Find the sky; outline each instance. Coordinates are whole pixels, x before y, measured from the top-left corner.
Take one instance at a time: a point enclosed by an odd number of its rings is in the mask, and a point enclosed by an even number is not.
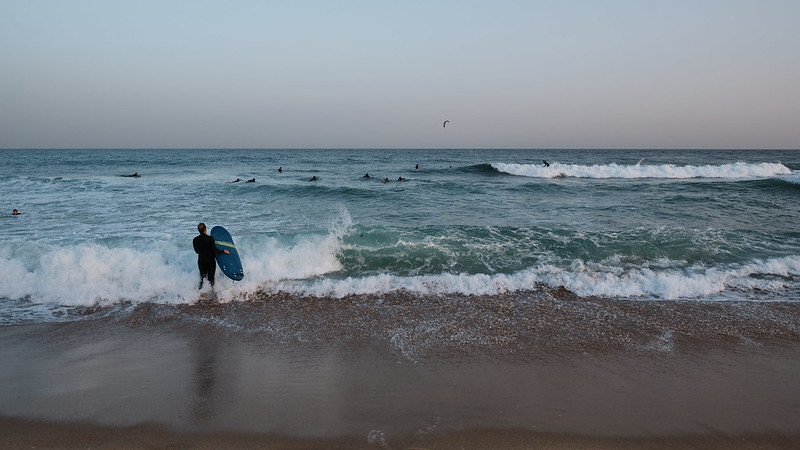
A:
[[[226,1],[0,0],[0,148],[730,148],[800,149],[800,1],[794,0],[498,0]]]

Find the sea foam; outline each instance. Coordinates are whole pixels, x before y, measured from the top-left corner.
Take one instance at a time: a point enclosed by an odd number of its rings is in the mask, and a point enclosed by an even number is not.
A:
[[[514,175],[539,178],[556,178],[563,177],[586,178],[629,178],[633,179],[650,178],[678,179],[701,178],[729,178],[733,179],[750,178],[765,178],[783,175],[788,175],[793,172],[781,163],[762,163],[754,164],[739,162],[731,164],[694,166],[690,165],[680,166],[671,164],[651,165],[644,164],[626,165],[613,164],[603,165],[585,165],[553,163],[546,167],[542,164],[513,164],[496,162],[491,165],[498,171]]]
[[[199,277],[195,254],[191,246],[192,235],[153,242],[144,247],[124,245],[113,247],[95,243],[76,245],[40,244],[34,245],[24,240],[7,240],[0,252],[0,298],[13,299],[26,299],[34,303],[76,306],[109,305],[124,302],[192,303],[197,300]],[[310,279],[342,269],[337,258],[343,235],[351,224],[349,215],[344,211],[330,224],[326,233],[310,234],[293,237],[290,242],[282,242],[278,238],[267,236],[245,237],[235,240],[245,269],[245,279],[237,284],[228,279],[218,269],[216,288],[222,300],[229,300],[245,293],[258,291],[262,284],[283,280]]]
[[[538,265],[509,274],[482,274],[448,273],[408,276],[385,273],[367,276],[338,277],[342,267],[338,257],[345,226],[340,224],[332,228],[328,234],[306,236],[293,243],[282,242],[275,238],[244,238],[237,244],[243,257],[245,280],[234,284],[218,271],[216,288],[221,301],[230,301],[261,292],[320,297],[341,298],[351,295],[379,295],[400,291],[418,295],[495,295],[508,292],[534,290],[542,286],[557,287],[563,286],[579,295],[631,299],[748,298],[748,292],[762,290],[780,298],[781,292],[798,288],[796,280],[800,275],[800,256],[788,256],[754,260],[748,263],[709,267],[697,264],[686,267],[682,261],[659,261],[651,265],[624,267],[615,261],[591,262],[576,260],[556,263],[543,261]],[[67,247],[43,248],[38,261],[32,268],[8,251],[0,257],[0,297],[8,299],[26,299],[34,303],[76,306],[110,305],[123,302],[192,303],[198,299],[196,259],[185,241],[160,242],[158,249],[111,248],[97,244]]]
[[[574,261],[568,268],[547,264],[509,274],[446,274],[407,277],[384,274],[364,277],[349,277],[345,279],[326,278],[315,280],[282,280],[266,285],[265,290],[270,293],[286,292],[294,295],[339,298],[351,295],[380,295],[400,291],[418,295],[495,295],[510,292],[535,290],[541,286],[558,287],[562,286],[579,295],[626,299],[672,300],[705,298],[723,300],[752,299],[752,291],[763,290],[774,294],[798,288],[793,279],[800,276],[800,257],[791,256],[754,261],[748,264],[726,268],[706,268],[700,265],[684,268],[640,268],[622,269],[618,267]]]

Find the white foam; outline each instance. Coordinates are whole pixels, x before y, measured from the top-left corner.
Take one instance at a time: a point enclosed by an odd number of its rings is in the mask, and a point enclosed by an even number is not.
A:
[[[6,241],[0,252],[0,298],[27,299],[35,303],[77,306],[107,305],[123,302],[193,303],[198,297],[197,285],[199,278],[196,260],[189,237],[153,242],[149,248],[110,247],[98,244],[60,246],[29,242],[24,240]],[[327,234],[307,235],[288,245],[272,237],[242,238],[237,241],[245,272],[245,280],[235,284],[217,271],[217,289],[222,300],[230,300],[244,293],[255,292],[261,285],[279,280],[309,279],[340,270],[341,265],[337,258],[343,236],[351,223],[350,215],[344,210],[330,225]]]
[[[543,284],[553,287],[563,286],[579,295],[619,298],[670,299],[720,298],[735,297],[737,292],[765,290],[775,299],[788,290],[797,290],[800,277],[800,255],[749,261],[745,264],[707,267],[699,264],[688,266],[682,261],[659,260],[643,266],[628,266],[619,258],[610,257],[601,262],[589,263],[580,260],[541,262],[537,265],[511,274],[482,274],[448,273],[413,276],[382,274],[341,278],[336,276],[343,268],[338,258],[344,237],[352,224],[349,214],[344,210],[328,227],[327,232],[293,237],[293,242],[283,242],[272,236],[244,236],[236,241],[245,269],[245,279],[235,284],[218,272],[217,287],[222,301],[233,301],[261,291],[338,298],[350,295],[407,292],[422,295],[458,294],[467,295],[489,295],[536,289]],[[146,248],[113,248],[98,244],[63,246],[41,243],[31,244],[23,240],[6,240],[0,250],[0,298],[27,299],[39,304],[76,306],[105,305],[126,302],[192,303],[198,299],[196,257],[190,246],[191,236],[165,238]]]
[[[707,268],[700,266],[684,268],[624,268],[575,261],[567,268],[547,264],[510,274],[448,274],[408,277],[395,276],[386,274],[364,277],[349,277],[345,279],[295,280],[283,280],[266,285],[266,291],[323,297],[341,298],[348,295],[381,294],[402,291],[420,295],[460,294],[467,295],[493,295],[508,292],[536,289],[540,284],[556,287],[563,286],[581,296],[599,296],[613,298],[676,299],[735,298],[738,291],[759,289],[776,293],[797,287],[790,278],[800,276],[800,256],[755,260],[745,265],[727,268]]]
[[[600,165],[586,165],[551,163],[548,168],[540,164],[511,164],[498,162],[491,164],[498,171],[514,175],[538,178],[553,178],[564,177],[587,178],[621,178],[630,179],[653,178],[676,179],[703,178],[728,178],[732,179],[765,178],[792,174],[789,168],[780,163],[759,163],[755,164],[739,162],[731,164],[694,166],[679,166],[671,164],[653,165],[620,165],[616,164]]]
[[[168,262],[163,255],[154,250],[135,250],[127,248],[110,248],[95,244],[78,246],[50,248],[42,253],[37,266],[28,271],[16,258],[0,257],[0,296],[10,298],[27,298],[34,302],[79,306],[102,304],[111,304],[123,301],[160,301],[174,303],[188,302],[194,295],[190,293],[192,285],[196,289],[196,279],[182,267]]]

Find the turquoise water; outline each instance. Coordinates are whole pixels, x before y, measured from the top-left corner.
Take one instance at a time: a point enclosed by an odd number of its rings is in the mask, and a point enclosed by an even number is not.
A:
[[[198,297],[196,258],[191,246],[198,222],[224,226],[232,233],[243,261],[246,279],[235,284],[218,273],[218,294],[223,301],[245,301],[250,294],[267,293],[338,298],[353,294],[408,293],[412,295],[469,294],[491,295],[562,286],[580,296],[649,300],[798,300],[800,291],[800,151],[508,150],[3,150],[0,174],[3,237],[0,250],[0,323],[55,319],[65,308],[128,303],[193,303]],[[119,177],[138,171],[140,178]],[[11,217],[13,207],[24,213]]]

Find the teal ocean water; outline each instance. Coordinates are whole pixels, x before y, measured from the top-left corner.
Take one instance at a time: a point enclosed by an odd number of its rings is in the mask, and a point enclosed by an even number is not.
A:
[[[546,288],[563,288],[580,297],[650,301],[798,301],[800,295],[800,151],[510,150],[1,150],[2,236],[0,243],[0,324],[78,320],[87,310],[146,304],[193,304],[198,300],[196,258],[191,243],[198,222],[225,226],[233,235],[243,262],[245,279],[235,284],[218,272],[217,295],[221,302],[247,302],[255,296],[274,295],[339,299],[355,295],[441,296],[446,295],[506,296]],[[118,176],[137,172],[138,178]],[[15,208],[24,214],[12,217]]]

